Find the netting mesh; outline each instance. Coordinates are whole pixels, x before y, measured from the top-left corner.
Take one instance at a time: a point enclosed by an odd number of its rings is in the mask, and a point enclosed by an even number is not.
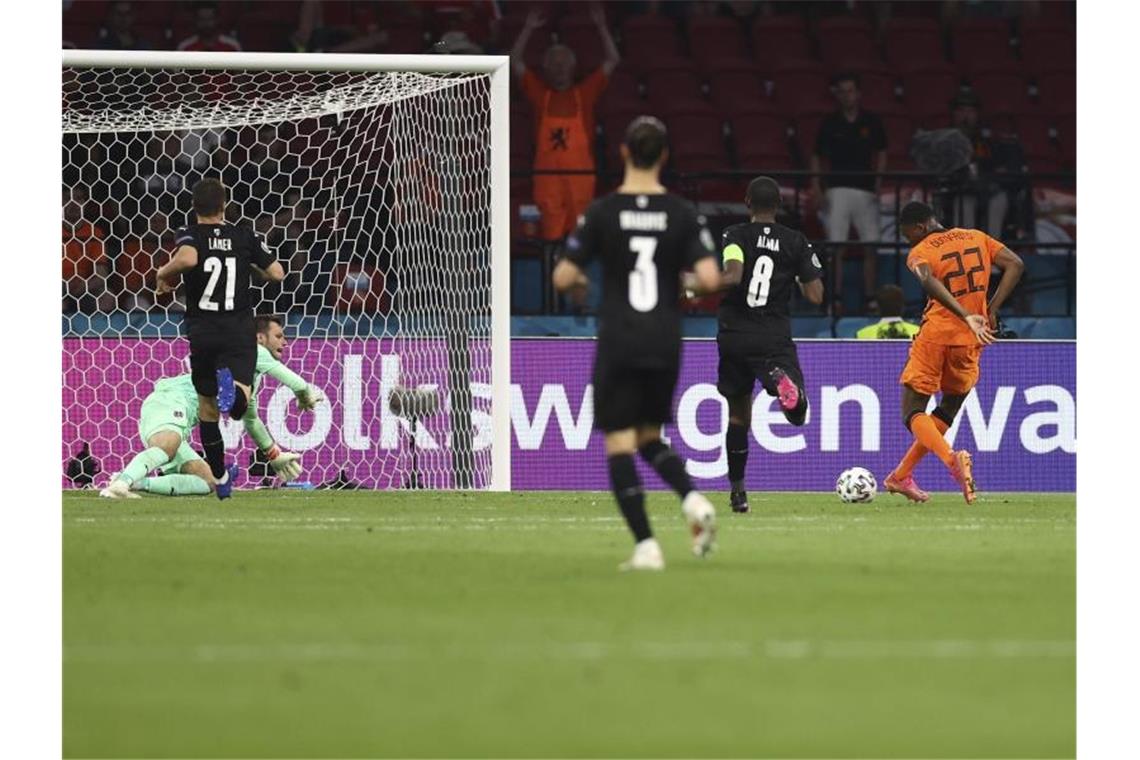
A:
[[[229,190],[228,221],[251,225],[265,236],[288,273],[282,285],[258,285],[255,311],[285,315],[290,339],[284,362],[322,389],[332,404],[301,414],[288,391],[267,378],[259,400],[261,415],[280,444],[303,453],[306,472],[316,484],[341,478],[368,487],[487,487],[490,479],[490,84],[488,75],[433,75],[403,72],[336,73],[63,68],[63,213],[64,459],[71,460],[85,445],[104,472],[114,471],[138,448],[137,410],[157,379],[186,371],[181,296],[155,296],[153,271],[171,255],[174,230],[190,221],[190,187],[203,176],[220,177]],[[439,399],[439,410],[414,420],[389,403],[393,389],[419,387]],[[232,423],[224,429],[228,448],[244,463],[253,446]]]

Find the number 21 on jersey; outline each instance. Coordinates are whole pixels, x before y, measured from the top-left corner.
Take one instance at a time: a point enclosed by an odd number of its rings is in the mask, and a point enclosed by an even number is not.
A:
[[[210,256],[203,264],[203,271],[210,275],[199,302],[199,308],[204,311],[219,311],[219,306],[214,295],[223,271],[222,259]],[[225,297],[224,310],[232,311],[234,307],[234,298],[236,283],[236,259],[232,257],[226,257],[224,267],[226,275],[224,289]]]
[[[746,301],[748,306],[754,308],[766,305],[768,301],[771,283],[771,279],[775,269],[775,261],[767,255],[762,255],[756,260],[748,289]]]
[[[658,291],[657,270],[654,260],[658,239],[650,236],[632,236],[629,241],[630,250],[638,255],[633,269],[629,272],[628,287],[629,303],[636,311],[645,312],[653,310],[658,303]]]

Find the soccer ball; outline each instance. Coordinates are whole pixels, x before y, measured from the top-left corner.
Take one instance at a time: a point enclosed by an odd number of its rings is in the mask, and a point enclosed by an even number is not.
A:
[[[842,472],[838,478],[836,485],[836,492],[841,500],[846,503],[869,503],[874,499],[877,489],[877,482],[873,474],[867,469],[860,467],[852,467]]]

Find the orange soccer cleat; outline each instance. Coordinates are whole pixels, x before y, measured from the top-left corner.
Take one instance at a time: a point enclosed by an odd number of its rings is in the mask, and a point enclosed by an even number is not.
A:
[[[967,451],[955,451],[953,455],[954,461],[950,471],[960,486],[967,504],[972,504],[977,500],[976,487],[972,472],[972,457]]]

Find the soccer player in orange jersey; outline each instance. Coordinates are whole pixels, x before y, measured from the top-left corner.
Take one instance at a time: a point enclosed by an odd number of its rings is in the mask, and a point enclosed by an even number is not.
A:
[[[912,475],[914,467],[929,450],[939,456],[961,487],[967,504],[976,500],[971,457],[967,451],[952,451],[944,436],[979,376],[979,361],[982,347],[993,342],[998,311],[1020,279],[1025,266],[1020,258],[998,241],[975,229],[943,228],[927,204],[913,202],[902,208],[898,228],[912,246],[907,261],[908,268],[917,276],[929,298],[920,330],[911,346],[908,360],[901,376],[903,421],[916,440],[884,484],[888,492],[901,494],[912,500],[926,502],[930,496],[919,488]],[[996,267],[1004,273],[987,305],[991,267]],[[943,397],[931,415],[925,412],[931,396],[940,391]]]

